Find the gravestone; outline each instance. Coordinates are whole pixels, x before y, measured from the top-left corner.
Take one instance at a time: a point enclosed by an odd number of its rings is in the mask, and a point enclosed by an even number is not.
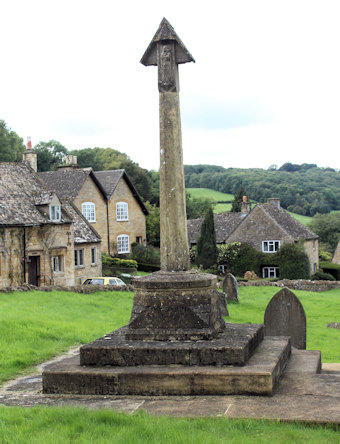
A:
[[[224,279],[222,285],[223,291],[226,295],[227,302],[228,301],[232,301],[239,302],[238,288],[238,284],[236,278],[230,273],[228,273]]]
[[[265,336],[291,336],[291,345],[298,349],[306,349],[306,316],[302,304],[294,293],[285,287],[273,296],[266,309],[264,317],[265,331]]]
[[[218,291],[217,294],[218,292],[219,303],[220,307],[220,311],[223,316],[229,316],[229,314],[227,304],[227,298],[225,293],[223,292]]]

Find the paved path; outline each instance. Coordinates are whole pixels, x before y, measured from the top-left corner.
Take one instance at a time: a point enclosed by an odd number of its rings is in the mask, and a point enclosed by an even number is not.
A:
[[[67,405],[80,406],[95,409],[102,408],[125,412],[131,414],[142,409],[154,415],[188,416],[240,418],[273,419],[279,419],[283,421],[301,421],[340,424],[340,364],[324,364],[322,374],[297,374],[291,369],[287,368],[274,395],[270,397],[262,396],[189,396],[180,397],[92,396],[58,395],[42,395],[42,383],[41,372],[46,363],[38,367],[38,371],[34,374],[16,379],[5,384],[0,390],[0,404],[7,406],[60,406]],[[73,349],[68,355],[77,354],[79,350]]]

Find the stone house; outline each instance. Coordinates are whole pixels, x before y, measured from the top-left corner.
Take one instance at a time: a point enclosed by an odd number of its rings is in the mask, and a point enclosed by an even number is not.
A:
[[[131,244],[135,242],[146,244],[146,216],[148,212],[140,196],[128,176],[124,169],[94,172],[91,168],[78,168],[76,156],[67,156],[66,164],[58,167],[57,171],[39,173],[40,178],[63,199],[67,199],[75,205],[101,237],[102,241],[102,252],[110,255],[119,254],[125,254],[131,252]]]
[[[340,239],[339,241],[333,255],[332,262],[332,263],[339,264],[340,266]]]
[[[245,200],[242,205],[241,212],[237,213],[222,213],[214,215],[217,244],[239,242],[248,244],[258,251],[268,254],[275,253],[284,243],[297,243],[302,242],[310,263],[310,270],[313,275],[319,268],[319,249],[318,236],[305,226],[299,222],[280,206],[280,200],[271,198],[264,204],[258,204],[250,211],[250,204]],[[190,247],[196,244],[203,218],[188,221],[188,235]],[[262,267],[262,277],[279,277],[279,270],[277,266],[266,265]]]
[[[19,286],[27,283],[38,286],[55,285],[72,286],[80,283],[90,275],[101,275],[101,238],[72,203],[62,199],[54,192],[49,189],[36,173],[36,156],[30,149],[24,153],[24,163],[12,163],[6,162],[0,163],[0,288]]]

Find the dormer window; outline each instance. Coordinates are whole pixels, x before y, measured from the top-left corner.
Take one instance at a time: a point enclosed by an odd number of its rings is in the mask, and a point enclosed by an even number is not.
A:
[[[117,221],[128,221],[128,203],[124,202],[118,202],[116,205],[116,213]]]
[[[50,220],[56,222],[61,220],[61,206],[59,205],[50,205]]]
[[[85,218],[90,222],[96,222],[95,208],[95,204],[91,202],[84,202],[82,205],[82,213]]]

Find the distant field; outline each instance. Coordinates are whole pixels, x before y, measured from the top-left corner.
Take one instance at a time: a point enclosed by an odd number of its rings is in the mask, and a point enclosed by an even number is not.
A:
[[[220,201],[233,201],[234,197],[233,195],[216,191],[211,189],[205,188],[185,188],[190,193],[192,197],[208,198],[217,202]],[[288,213],[304,225],[308,225],[312,221],[312,217],[305,216],[290,212]],[[231,207],[231,203],[224,203],[222,204],[216,204],[214,208],[214,213],[219,213],[226,212],[230,211]],[[256,204],[253,201],[252,204]]]

